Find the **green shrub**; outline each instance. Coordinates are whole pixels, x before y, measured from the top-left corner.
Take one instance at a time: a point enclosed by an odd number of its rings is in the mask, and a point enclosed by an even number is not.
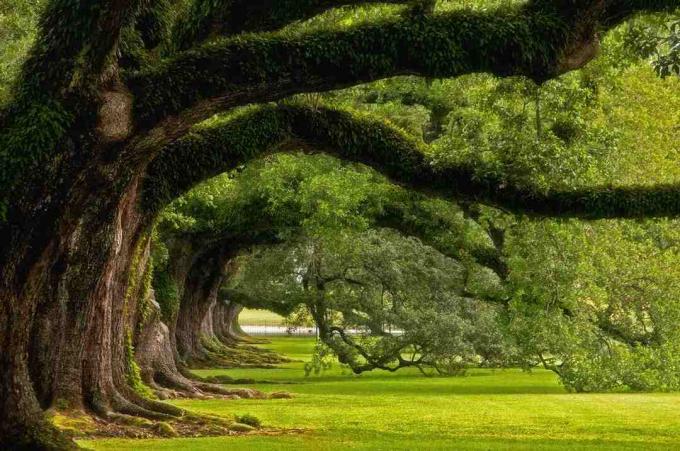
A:
[[[236,416],[236,421],[239,423],[248,425],[256,428],[260,428],[261,427],[261,423],[260,419],[252,415],[248,414],[245,414],[241,416]]]

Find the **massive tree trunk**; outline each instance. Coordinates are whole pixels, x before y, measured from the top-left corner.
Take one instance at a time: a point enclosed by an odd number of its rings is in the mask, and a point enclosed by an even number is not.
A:
[[[10,301],[2,303],[3,335],[2,370],[4,378],[0,425],[11,430],[2,434],[3,439],[13,446],[23,440],[32,447],[50,447],[41,437],[33,437],[35,428],[26,424],[44,424],[39,409],[53,405],[61,408],[87,409],[107,418],[114,418],[116,413],[134,414],[157,418],[180,413],[179,409],[144,399],[129,387],[126,380],[125,337],[134,319],[136,293],[128,291],[139,267],[144,267],[146,255],[143,234],[144,224],[137,210],[138,184],[134,180],[118,192],[99,189],[89,184],[73,187],[76,192],[67,202],[54,226],[55,232],[39,250],[31,250],[40,256],[32,259],[29,250],[11,246],[3,261],[2,299]],[[31,242],[16,235],[11,243]]]
[[[48,407],[84,409],[110,419],[121,413],[160,418],[181,414],[179,409],[142,398],[127,385],[126,333],[134,322],[136,294],[134,287],[147,258],[146,237],[150,221],[141,212],[138,180],[148,161],[130,160],[119,148],[129,128],[129,98],[123,94],[103,94],[102,104],[85,111],[85,118],[65,134],[62,145],[71,151],[60,160],[25,177],[22,194],[10,208],[7,222],[2,231],[0,302],[0,373],[4,382],[0,389],[0,443],[7,447],[50,448],[56,439],[63,448],[68,442],[56,438],[40,411]],[[88,132],[90,126],[97,129],[97,133]],[[94,116],[100,125],[92,124]]]
[[[155,293],[151,291],[147,316],[140,326],[135,338],[135,359],[140,368],[142,381],[152,388],[160,399],[183,397],[204,398],[217,396],[229,398],[242,398],[265,397],[261,392],[249,389],[228,389],[219,385],[207,383],[191,373],[180,356],[177,346],[177,324],[185,297],[199,300],[201,295],[209,296],[211,292],[210,288],[200,294],[188,295],[189,291],[204,288],[199,281],[192,282],[190,275],[201,274],[196,269],[197,262],[200,262],[206,243],[200,240],[194,241],[179,236],[169,241],[169,263],[167,268],[163,269],[172,280],[180,300],[179,311],[172,311],[162,314],[160,305],[155,301]],[[195,321],[189,315],[187,324],[195,327],[199,324],[199,330],[189,335],[200,338],[201,321]],[[199,309],[210,312],[210,304]],[[209,272],[214,268],[209,265],[202,270]]]
[[[193,382],[184,376],[177,367],[175,350],[168,326],[162,322],[159,305],[152,300],[151,310],[147,319],[141,327],[136,339],[135,348],[135,359],[139,366],[142,380],[162,399],[173,398],[181,396],[196,397],[204,397]]]
[[[193,266],[187,275],[176,323],[176,333],[177,349],[182,362],[191,367],[270,367],[275,364],[284,362],[289,360],[270,351],[240,343],[241,339],[235,332],[234,323],[240,308],[228,309],[223,313],[232,315],[228,318],[221,316],[222,302],[218,300],[219,289],[223,283],[235,270],[235,263],[233,259],[241,249],[257,242],[269,242],[271,238],[268,232],[262,236],[227,240],[220,244],[208,245],[195,261]]]
[[[215,384],[207,383],[191,376],[186,370],[179,367],[176,358],[177,353],[170,336],[170,329],[162,322],[159,305],[153,300],[153,293],[151,293],[148,315],[140,328],[135,345],[135,359],[139,366],[143,382],[152,388],[157,396],[161,399],[175,398],[180,397],[207,398],[217,396],[228,398],[262,398],[266,396],[258,391],[250,389],[229,389]]]

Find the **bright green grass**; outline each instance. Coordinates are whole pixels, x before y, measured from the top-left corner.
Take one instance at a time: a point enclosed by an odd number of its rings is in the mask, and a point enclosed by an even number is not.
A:
[[[463,377],[422,378],[416,371],[401,371],[395,374],[375,372],[357,377],[342,373],[337,367],[321,376],[305,378],[299,362],[285,365],[276,370],[200,370],[199,375],[228,374],[232,376],[298,382],[294,385],[259,385],[255,387],[265,391],[287,390],[295,394],[295,399],[271,400],[208,401],[185,400],[174,402],[179,406],[195,411],[231,417],[235,414],[255,414],[267,426],[308,429],[307,433],[281,436],[249,436],[161,440],[105,440],[82,442],[85,446],[96,449],[135,450],[269,450],[293,450],[360,449],[365,450],[424,449],[543,449],[588,450],[613,449],[680,449],[680,394],[569,394],[563,390],[552,373],[540,370],[529,374],[516,370],[500,371],[476,370]],[[298,359],[308,359],[314,342],[305,338],[275,338],[268,347]]]
[[[282,325],[285,318],[273,312],[265,310],[255,309],[244,309],[239,315],[239,323],[242,325]]]

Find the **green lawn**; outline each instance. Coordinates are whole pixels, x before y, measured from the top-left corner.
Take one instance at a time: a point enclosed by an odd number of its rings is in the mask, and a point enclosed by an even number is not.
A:
[[[305,428],[309,432],[279,436],[256,435],[228,437],[162,440],[106,440],[82,442],[86,447],[111,450],[216,450],[220,449],[251,450],[292,450],[359,449],[366,450],[421,449],[569,449],[680,449],[680,394],[571,394],[564,392],[551,372],[537,371],[529,374],[516,370],[500,371],[476,370],[463,377],[424,378],[414,371],[401,371],[395,374],[376,372],[359,376],[342,374],[338,367],[320,376],[305,378],[301,363],[292,363],[275,370],[197,370],[200,375],[228,374],[237,377],[300,382],[295,385],[260,385],[255,387],[265,391],[287,390],[295,394],[295,399],[226,401],[220,400],[182,400],[174,403],[192,411],[223,415],[230,418],[235,414],[254,414],[268,426],[284,428]],[[276,338],[268,347],[300,359],[308,358],[313,342],[304,338]]]
[[[282,325],[285,318],[273,312],[259,309],[244,309],[239,315],[239,323],[242,325]]]

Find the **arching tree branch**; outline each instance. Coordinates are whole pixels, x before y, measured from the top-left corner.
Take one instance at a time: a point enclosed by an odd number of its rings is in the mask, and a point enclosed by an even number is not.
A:
[[[183,53],[153,69],[130,75],[128,81],[135,98],[135,116],[143,128],[151,128],[165,118],[199,106],[204,117],[220,110],[249,103],[275,100],[297,93],[329,90],[396,75],[413,74],[434,77],[453,77],[476,72],[488,72],[501,76],[524,75],[540,81],[583,66],[597,53],[598,34],[638,11],[654,11],[676,8],[675,0],[568,0],[554,1],[536,0],[522,6],[503,7],[492,11],[459,10],[430,16],[405,17],[342,30],[322,31],[295,37],[280,35],[249,35],[219,41]]]
[[[616,188],[602,187],[544,193],[507,186],[500,180],[479,177],[468,167],[435,167],[427,157],[424,145],[384,122],[330,109],[314,109],[291,105],[279,107],[266,107],[248,112],[216,126],[197,130],[168,147],[150,166],[144,182],[144,205],[147,210],[156,211],[199,182],[234,168],[248,161],[279,149],[283,143],[296,139],[313,144],[315,150],[322,149],[343,159],[363,163],[374,168],[394,181],[424,192],[447,198],[464,199],[496,206],[512,212],[545,216],[587,218],[585,219],[673,216],[680,214],[680,187],[675,185],[637,186]]]
[[[188,15],[177,23],[175,30],[174,41],[179,49],[185,50],[210,37],[235,35],[244,32],[256,32],[277,30],[295,21],[308,19],[331,9],[344,6],[375,3],[394,4],[405,4],[414,0],[220,0],[216,1],[196,0],[192,5]]]

